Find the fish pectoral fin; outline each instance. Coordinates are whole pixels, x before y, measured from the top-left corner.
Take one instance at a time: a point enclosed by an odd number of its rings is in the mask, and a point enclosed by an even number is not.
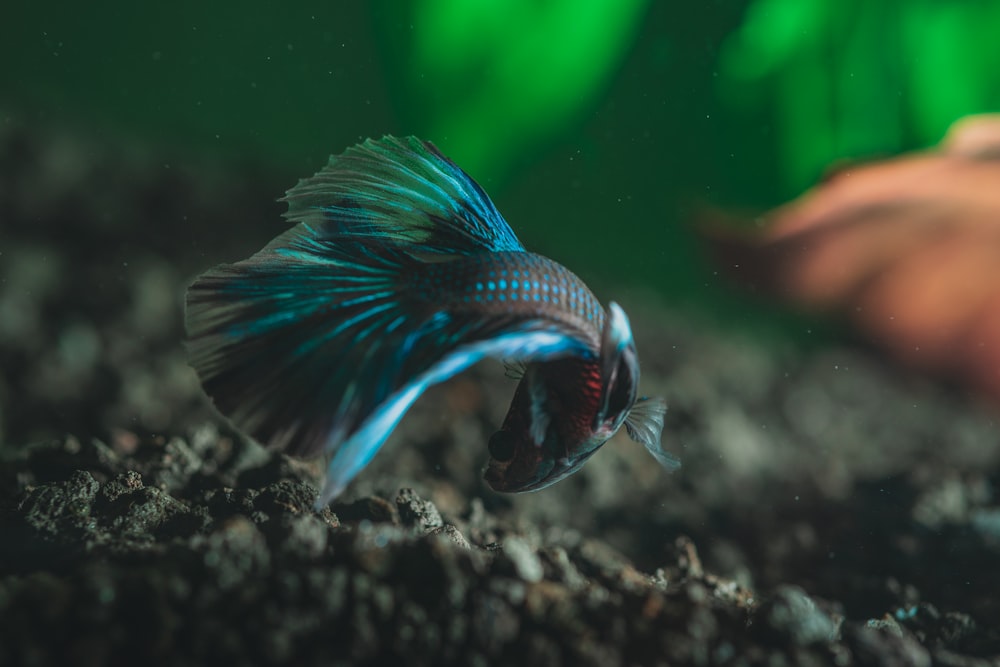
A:
[[[667,407],[665,401],[661,398],[642,397],[638,399],[626,417],[624,424],[628,436],[634,441],[642,444],[651,455],[665,468],[672,471],[680,467],[681,463],[679,459],[663,449],[661,438],[664,422],[664,418]]]

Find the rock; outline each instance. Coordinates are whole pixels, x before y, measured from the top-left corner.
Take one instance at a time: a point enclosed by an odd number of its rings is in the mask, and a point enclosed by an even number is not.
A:
[[[930,667],[932,660],[929,651],[911,636],[897,633],[891,630],[853,625],[847,625],[844,630],[844,640],[847,647],[851,650],[859,664],[884,665],[888,667]]]
[[[512,565],[517,576],[528,583],[536,583],[542,580],[544,576],[544,568],[534,548],[530,547],[524,540],[514,537],[509,537],[503,542],[502,552],[509,560]]]
[[[396,499],[396,503],[401,521],[405,525],[414,526],[425,533],[442,528],[444,524],[442,517],[432,502],[421,499],[412,489],[407,488],[401,490]]]
[[[777,588],[754,615],[763,630],[782,641],[802,646],[822,642],[831,642],[837,639],[838,626],[829,616],[818,608],[815,602],[798,587],[786,585]]]
[[[79,537],[80,533],[92,531],[95,527],[95,521],[91,514],[92,505],[100,487],[98,483],[87,471],[75,471],[67,482],[49,484],[28,490],[20,502],[18,510],[25,523],[39,533],[52,538]]]

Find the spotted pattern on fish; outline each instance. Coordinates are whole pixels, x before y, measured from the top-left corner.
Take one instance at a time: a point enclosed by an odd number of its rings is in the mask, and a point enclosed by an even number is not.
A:
[[[415,294],[422,296],[429,305],[449,312],[527,314],[556,321],[579,332],[596,352],[605,319],[604,309],[590,290],[575,274],[560,264],[543,256],[526,252],[500,252],[473,256],[424,266],[411,279]]]

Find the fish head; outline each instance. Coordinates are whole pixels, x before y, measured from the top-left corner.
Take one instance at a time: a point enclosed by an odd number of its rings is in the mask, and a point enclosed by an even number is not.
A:
[[[621,308],[612,301],[603,329],[599,350],[595,358],[569,357],[526,365],[503,425],[489,440],[490,459],[484,476],[488,484],[496,491],[521,492],[543,489],[577,471],[625,422],[636,403],[639,378],[639,362],[629,322]],[[660,421],[647,428],[658,444],[663,416],[654,414]]]
[[[490,438],[490,458],[484,478],[493,490],[498,492],[519,493],[541,490],[561,480],[575,472],[588,460],[607,439],[604,439],[580,454],[568,456],[553,456],[543,449],[519,439],[509,431],[499,430]]]
[[[596,363],[572,358],[527,366],[519,384],[502,427],[491,436],[488,443],[490,457],[484,477],[493,490],[501,492],[525,492],[543,489],[577,471],[615,432],[594,420],[601,403],[599,369]]]

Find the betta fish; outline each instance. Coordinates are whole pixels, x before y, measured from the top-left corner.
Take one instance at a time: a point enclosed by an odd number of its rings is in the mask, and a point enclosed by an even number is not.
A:
[[[678,464],[659,444],[666,406],[661,399],[638,399],[639,364],[628,318],[613,301],[606,312],[584,283],[564,266],[526,250],[480,186],[430,143],[414,138],[385,137],[352,147],[288,191],[286,219],[295,224],[248,259],[216,267],[197,278],[187,292],[186,324],[190,362],[218,410],[253,439],[295,457],[330,456],[317,508],[334,499],[369,462],[423,391],[487,357],[519,361],[523,371],[503,427],[490,438],[486,480],[494,490],[512,492],[542,489],[574,472],[622,426],[668,468]]]

